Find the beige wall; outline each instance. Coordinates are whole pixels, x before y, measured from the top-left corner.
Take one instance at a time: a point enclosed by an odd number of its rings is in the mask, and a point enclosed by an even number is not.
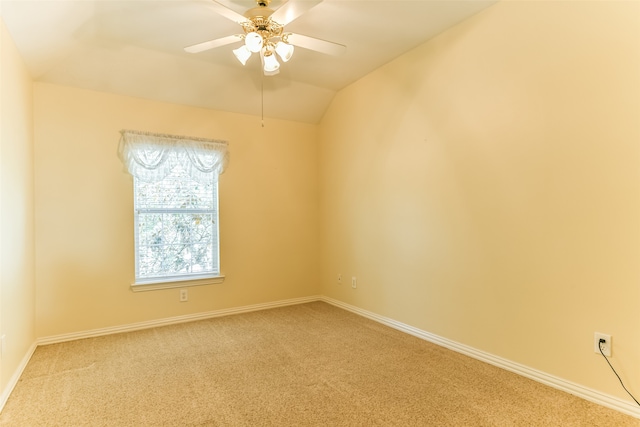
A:
[[[320,125],[322,289],[323,294],[503,358],[624,399],[629,400],[602,357],[593,353],[593,332],[613,334],[613,362],[630,389],[640,395],[640,54],[640,2],[512,2],[500,3],[381,68],[338,93]],[[358,277],[358,289],[350,289],[350,276]],[[338,272],[348,279],[337,285]]]
[[[264,129],[256,117],[161,103],[46,84],[36,83],[35,88],[35,133],[37,336],[43,337],[227,308],[315,295],[319,292],[318,231],[318,181],[316,125],[267,119]],[[179,302],[178,289],[134,293],[129,289],[134,277],[132,178],[124,172],[116,153],[120,129],[128,129],[229,140],[231,157],[229,168],[220,178],[220,203],[221,268],[226,277],[224,284],[191,287],[187,303]]]
[[[0,336],[5,335],[6,348],[0,359],[0,396],[4,392],[11,378],[35,342],[35,289],[34,266],[34,232],[33,145],[32,124],[33,120],[32,89],[31,79],[2,21],[0,20],[0,232]]]

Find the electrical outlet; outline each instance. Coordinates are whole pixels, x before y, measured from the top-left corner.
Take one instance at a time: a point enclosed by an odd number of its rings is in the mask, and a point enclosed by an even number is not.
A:
[[[186,289],[180,289],[180,296],[179,298],[180,302],[184,302],[188,301],[188,290]]]
[[[6,336],[4,333],[0,338],[0,356],[3,356],[6,350]]]
[[[351,285],[353,289],[357,288],[357,280],[355,276],[353,276],[352,278]]]
[[[337,283],[340,284],[342,283],[342,276],[343,275],[339,274],[337,276]]]
[[[610,357],[612,350],[612,340],[611,335],[599,333],[597,331],[594,335],[594,351],[600,355],[600,345],[602,346],[602,353],[606,356]],[[602,338],[605,342],[601,344],[599,343]]]

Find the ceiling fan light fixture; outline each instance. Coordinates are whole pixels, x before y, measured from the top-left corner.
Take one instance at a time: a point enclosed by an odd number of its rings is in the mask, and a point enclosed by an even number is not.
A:
[[[295,33],[284,32],[284,27],[305,12],[324,0],[277,0],[281,4],[275,11],[269,7],[271,0],[256,0],[257,6],[248,10],[242,15],[221,3],[225,0],[211,0],[210,6],[219,14],[241,26],[244,34],[240,34],[224,37],[185,47],[185,52],[196,53],[237,42],[239,38],[244,41],[244,45],[232,51],[238,60],[245,66],[252,53],[258,53],[261,58],[264,76],[278,74],[280,66],[279,59],[284,63],[291,59],[296,46],[331,55],[337,55],[343,53],[346,47],[339,44]]]
[[[286,43],[282,41],[280,41],[276,44],[275,49],[276,53],[278,54],[283,62],[288,62],[291,58],[293,54],[294,50],[294,46],[290,44]]]
[[[233,52],[236,58],[240,61],[242,65],[246,65],[247,60],[249,59],[252,53],[247,47],[246,45],[242,45],[242,46],[238,48],[233,50]]]
[[[264,56],[264,71],[267,72],[274,72],[279,69],[280,65],[275,56],[272,52],[266,52]]]
[[[264,41],[261,35],[256,32],[251,32],[246,35],[245,40],[245,45],[250,52],[257,53],[262,49]]]

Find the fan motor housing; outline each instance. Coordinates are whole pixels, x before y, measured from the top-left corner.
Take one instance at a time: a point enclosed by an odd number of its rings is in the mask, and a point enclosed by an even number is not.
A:
[[[244,16],[251,20],[251,19],[261,17],[266,19],[274,13],[274,10],[271,9],[265,6],[263,7],[255,7],[250,9],[245,12]]]

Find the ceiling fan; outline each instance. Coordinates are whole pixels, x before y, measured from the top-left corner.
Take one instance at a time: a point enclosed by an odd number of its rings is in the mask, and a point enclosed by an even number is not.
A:
[[[295,46],[331,55],[338,55],[346,51],[346,46],[304,35],[285,32],[284,26],[288,24],[321,2],[323,0],[308,0],[300,1],[290,0],[276,10],[269,8],[270,0],[256,0],[257,6],[247,10],[243,16],[215,0],[211,0],[209,7],[218,14],[241,25],[244,33],[224,37],[185,47],[185,52],[196,53],[238,42],[244,40],[244,44],[238,48],[233,50],[234,55],[244,66],[253,53],[259,53],[265,75],[273,75],[278,73],[280,65],[277,59],[276,55],[285,63],[292,57]]]

